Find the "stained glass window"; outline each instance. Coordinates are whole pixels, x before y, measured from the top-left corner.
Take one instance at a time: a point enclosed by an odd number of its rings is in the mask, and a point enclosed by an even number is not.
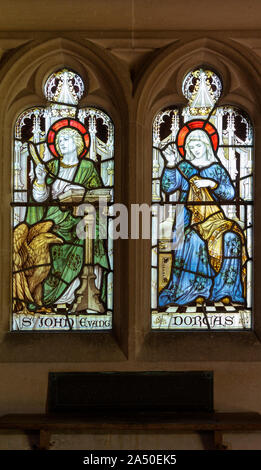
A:
[[[182,91],[188,102],[184,107],[172,106],[159,112],[153,121],[152,190],[152,223],[151,312],[152,330],[249,330],[252,326],[252,249],[253,197],[253,130],[248,114],[234,106],[218,104],[222,91],[222,81],[215,72],[202,68],[191,71],[184,79]]]
[[[113,201],[114,169],[114,126],[109,116],[102,110],[95,107],[80,107],[80,101],[87,87],[80,76],[71,70],[63,69],[51,74],[44,86],[46,106],[27,109],[16,119],[13,155],[13,196],[12,211],[13,247],[13,291],[12,330],[28,331],[107,330],[112,328],[113,291],[113,242],[107,235],[111,223],[110,205]]]

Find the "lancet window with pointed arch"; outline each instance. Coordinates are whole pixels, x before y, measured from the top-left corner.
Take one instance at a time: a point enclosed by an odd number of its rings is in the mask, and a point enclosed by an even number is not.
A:
[[[214,71],[203,67],[194,69],[187,74],[183,81],[182,91],[188,102],[185,107],[171,106],[157,113],[153,121],[152,190],[153,213],[152,217],[151,286],[151,329],[170,330],[248,330],[252,328],[252,239],[253,207],[253,130],[249,116],[241,109],[228,105],[219,105],[219,99],[222,93],[222,80]]]
[[[102,110],[95,107],[81,107],[80,102],[88,86],[79,74],[70,69],[64,68],[51,74],[44,84],[44,94],[46,98],[46,106],[31,107],[20,114],[15,124],[13,159],[13,214],[12,218],[13,238],[13,291],[12,330],[26,331],[107,330],[112,328],[113,292],[113,241],[108,236],[108,230],[111,223],[110,205],[113,201],[114,183],[114,126],[110,117]]]

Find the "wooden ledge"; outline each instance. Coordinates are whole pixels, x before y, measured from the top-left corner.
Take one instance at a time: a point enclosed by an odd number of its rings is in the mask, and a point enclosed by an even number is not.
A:
[[[69,414],[13,414],[5,415],[0,418],[0,429],[5,430],[35,431],[39,433],[40,442],[39,449],[44,450],[49,450],[51,434],[55,432],[60,432],[64,431],[112,433],[122,432],[129,433],[135,432],[156,433],[179,433],[202,432],[210,432],[213,437],[214,449],[225,450],[226,448],[223,443],[223,432],[250,432],[261,431],[261,415],[257,413],[243,413],[165,413],[155,414],[149,413],[123,414],[114,416],[106,414],[82,416]]]

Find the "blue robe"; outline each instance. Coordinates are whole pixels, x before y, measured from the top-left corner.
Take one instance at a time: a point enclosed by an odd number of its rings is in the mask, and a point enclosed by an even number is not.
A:
[[[198,297],[202,297],[212,302],[220,300],[225,297],[229,297],[234,302],[245,303],[242,276],[242,241],[239,235],[233,231],[227,231],[223,236],[223,262],[218,274],[211,266],[207,243],[200,236],[196,230],[190,227],[191,221],[191,211],[184,206],[184,243],[173,252],[173,257],[171,277],[169,283],[159,294],[159,308],[170,304],[183,305],[194,302]],[[213,189],[209,189],[214,201],[232,201],[235,196],[235,190],[229,175],[225,168],[216,162],[202,169],[197,168],[187,161],[182,161],[175,169],[165,168],[162,178],[162,188],[165,193],[172,194],[176,191],[180,191],[179,203],[187,203],[190,186],[188,181],[191,177],[196,176],[213,180],[218,185]]]

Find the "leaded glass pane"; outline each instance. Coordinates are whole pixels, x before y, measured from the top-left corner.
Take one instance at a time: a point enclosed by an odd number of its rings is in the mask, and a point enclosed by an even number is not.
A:
[[[108,236],[108,227],[112,220],[108,210],[113,201],[114,173],[114,126],[109,116],[103,111],[94,107],[81,108],[79,101],[83,96],[86,85],[78,74],[68,69],[63,69],[52,74],[45,83],[44,90],[47,101],[46,106],[27,109],[18,118],[15,125],[13,160],[13,300],[12,329],[22,331],[107,330],[112,328],[113,292],[113,242]]]
[[[151,288],[152,329],[195,330],[227,330],[250,329],[252,325],[252,248],[253,182],[253,130],[249,118],[245,112],[233,106],[219,106],[218,101],[222,92],[222,82],[214,72],[206,69],[196,69],[188,74],[183,81],[183,92],[189,103],[184,107],[170,107],[159,112],[153,121],[152,203],[154,208],[152,219]]]

